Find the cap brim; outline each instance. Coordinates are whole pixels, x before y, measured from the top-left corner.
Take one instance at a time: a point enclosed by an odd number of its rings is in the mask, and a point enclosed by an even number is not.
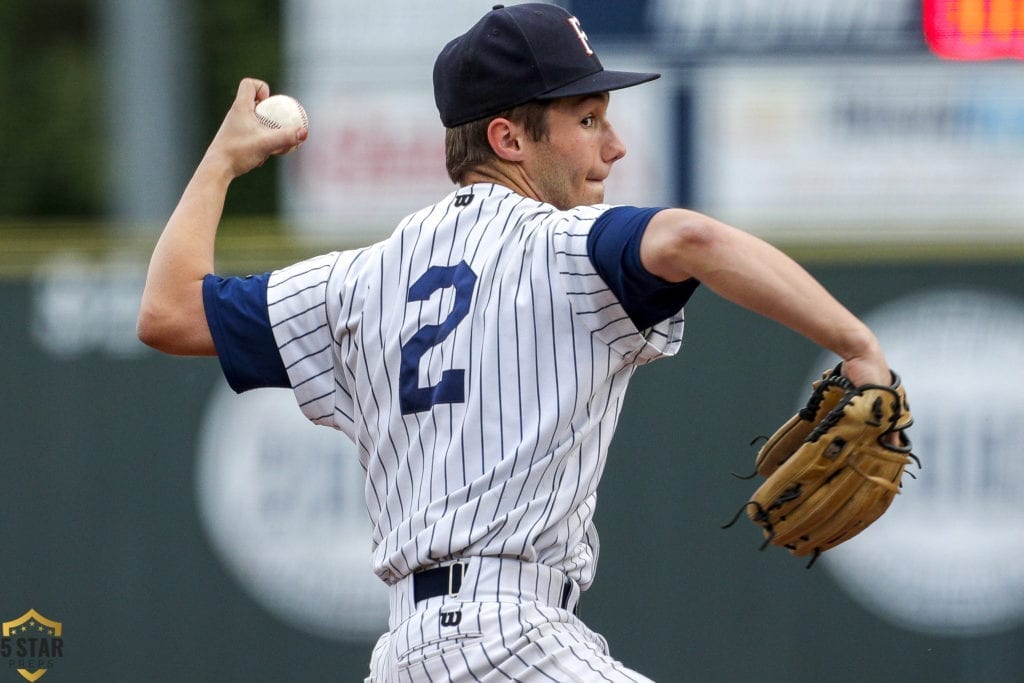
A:
[[[631,72],[601,70],[571,83],[559,87],[544,93],[535,99],[543,100],[592,94],[623,89],[658,79],[662,75],[657,73]]]

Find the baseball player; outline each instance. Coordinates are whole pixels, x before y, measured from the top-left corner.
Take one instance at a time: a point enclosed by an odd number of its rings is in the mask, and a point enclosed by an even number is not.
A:
[[[218,356],[227,380],[237,392],[260,387],[289,387],[309,421],[339,430],[354,441],[365,476],[365,501],[372,524],[372,569],[390,589],[390,624],[372,652],[369,681],[648,681],[612,657],[606,641],[576,616],[579,598],[593,582],[600,543],[593,523],[597,489],[629,379],[640,365],[677,353],[683,337],[683,306],[700,283],[723,297],[788,326],[844,358],[844,372],[857,383],[888,381],[889,370],[875,336],[793,261],[760,239],[691,210],[604,205],[604,181],[626,150],[607,117],[611,92],[653,80],[659,75],[604,70],[578,19],[552,4],[496,7],[440,52],[434,67],[435,100],[446,131],[447,168],[457,188],[438,202],[404,218],[389,238],[363,248],[327,254],[248,279],[213,276],[215,236],[229,183],[269,158],[305,141],[306,131],[261,129],[253,116],[255,104],[270,95],[267,83],[247,78],[154,248],[137,327],[142,341],[170,354]]]

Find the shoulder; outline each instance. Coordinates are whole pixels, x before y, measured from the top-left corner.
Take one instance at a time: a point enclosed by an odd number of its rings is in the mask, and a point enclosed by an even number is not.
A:
[[[372,246],[328,253],[312,257],[272,272],[268,284],[268,290],[288,292],[306,289],[339,277],[351,271],[367,261],[367,257],[373,252],[376,245]]]

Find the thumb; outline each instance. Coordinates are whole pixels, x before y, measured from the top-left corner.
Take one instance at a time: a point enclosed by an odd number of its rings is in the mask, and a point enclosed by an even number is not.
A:
[[[298,126],[293,128],[268,130],[267,144],[271,154],[278,155],[282,155],[292,151],[304,142],[308,137],[308,129],[304,126]]]

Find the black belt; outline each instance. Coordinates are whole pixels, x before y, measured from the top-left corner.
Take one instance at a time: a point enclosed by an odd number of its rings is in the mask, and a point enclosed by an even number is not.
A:
[[[420,571],[413,574],[413,591],[414,603],[444,595],[455,597],[461,588],[465,573],[465,562],[456,562],[452,564]],[[566,578],[560,600],[561,609],[567,609],[572,591],[572,581]],[[577,613],[576,608],[572,612]]]
[[[438,567],[417,572],[413,575],[413,586],[414,602],[416,602],[443,595],[455,596],[460,590],[465,573],[465,563],[457,562],[450,565]]]

